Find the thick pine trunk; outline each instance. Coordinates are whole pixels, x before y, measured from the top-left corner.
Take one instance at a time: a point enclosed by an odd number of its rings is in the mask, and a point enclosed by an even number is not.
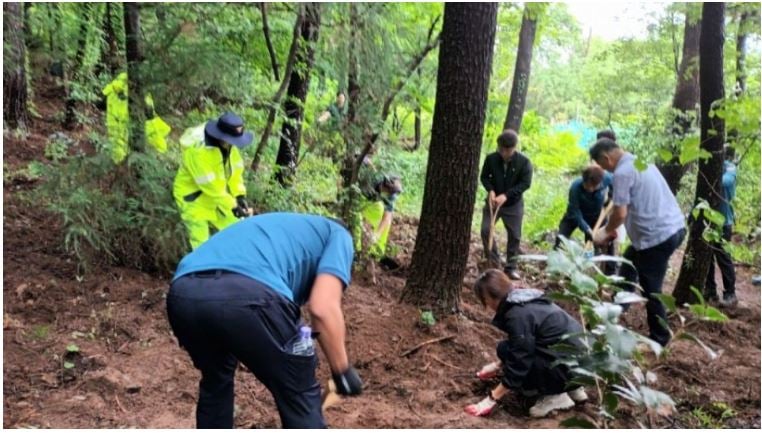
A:
[[[410,273],[402,299],[413,304],[427,306],[439,311],[448,312],[458,307],[463,278],[465,274],[471,234],[471,224],[476,195],[479,156],[481,148],[496,26],[497,3],[446,3],[438,67],[436,99],[422,211]]]
[[[282,186],[288,186],[295,173],[299,156],[302,125],[304,114],[304,107],[309,87],[311,69],[314,63],[315,45],[318,39],[320,22],[320,3],[310,3],[306,6],[305,17],[301,25],[301,36],[303,49],[298,50],[295,61],[298,67],[293,68],[283,108],[287,119],[283,122],[279,147],[275,163],[281,168],[276,172],[276,178]]]
[[[27,78],[25,62],[26,52],[24,33],[24,26],[23,7],[21,3],[3,3],[3,31],[4,55],[3,100],[4,110],[3,117],[6,124],[12,128],[25,128],[29,123]]]
[[[683,54],[678,71],[677,83],[672,106],[677,113],[673,121],[672,134],[676,143],[672,149],[673,155],[672,160],[658,164],[657,166],[667,182],[673,194],[677,194],[681,180],[691,165],[682,165],[679,160],[680,149],[677,145],[689,132],[695,121],[694,118],[695,108],[699,98],[699,70],[698,63],[701,20],[691,20],[686,12],[686,19],[683,44]]]
[[[531,16],[528,6],[525,5],[520,32],[518,49],[508,110],[504,124],[504,129],[512,129],[517,132],[519,132],[525,107],[531,69],[532,54],[537,25],[536,17]]]
[[[718,209],[721,201],[723,163],[724,155],[723,148],[725,135],[724,120],[719,117],[710,117],[709,112],[714,102],[724,98],[723,59],[724,27],[725,3],[703,3],[700,44],[701,139],[701,147],[711,153],[711,157],[700,161],[696,190],[696,204],[700,200],[706,200],[713,209]],[[693,221],[690,226],[690,237],[678,279],[673,293],[679,305],[696,300],[689,287],[703,288],[709,268],[712,263],[712,248],[702,237],[707,221],[701,216]]]
[[[123,6],[124,10],[124,23],[126,47],[126,58],[128,74],[129,109],[129,147],[131,151],[142,152],[144,148],[143,129],[145,118],[140,66],[143,59],[143,54],[140,33],[140,4],[124,2]]]

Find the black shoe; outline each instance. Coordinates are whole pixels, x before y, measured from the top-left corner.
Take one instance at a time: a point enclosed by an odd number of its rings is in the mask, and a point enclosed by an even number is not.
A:
[[[737,306],[738,302],[738,300],[735,294],[731,293],[732,294],[724,294],[722,299],[720,302],[720,306],[725,307],[733,307]]]
[[[704,296],[704,300],[707,302],[716,302],[719,300],[718,296],[716,292],[712,292],[714,293],[705,293]]]
[[[507,269],[503,272],[512,280],[520,280],[521,278],[519,274],[516,270],[511,270]]]

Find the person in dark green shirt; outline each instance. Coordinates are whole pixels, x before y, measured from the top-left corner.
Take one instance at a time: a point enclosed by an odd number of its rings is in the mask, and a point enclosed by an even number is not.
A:
[[[487,245],[490,231],[490,208],[499,208],[498,215],[502,220],[507,232],[507,253],[505,271],[510,278],[516,280],[520,279],[517,269],[517,263],[513,258],[520,253],[520,241],[524,210],[523,193],[531,186],[532,176],[532,166],[530,160],[524,155],[517,151],[518,136],[515,131],[509,129],[502,132],[497,139],[498,150],[485,158],[480,177],[481,182],[488,194],[487,201],[484,207],[481,228],[481,235],[484,246],[485,255],[492,263],[499,264],[500,260],[499,252],[494,238],[491,246]]]

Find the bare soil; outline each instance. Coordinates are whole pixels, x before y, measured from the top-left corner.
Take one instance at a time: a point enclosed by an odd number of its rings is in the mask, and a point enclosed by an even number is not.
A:
[[[3,314],[3,426],[7,428],[27,427],[84,428],[193,428],[199,374],[172,335],[164,308],[169,276],[147,274],[125,268],[103,267],[92,270],[83,278],[77,276],[77,263],[61,251],[61,222],[20,197],[36,183],[20,174],[4,177]],[[358,272],[346,293],[345,306],[350,357],[365,381],[364,395],[343,401],[324,413],[331,428],[555,428],[565,417],[596,413],[592,403],[540,420],[527,418],[528,401],[508,399],[488,418],[476,418],[463,413],[464,405],[479,401],[493,384],[480,383],[473,375],[483,364],[494,360],[494,348],[502,334],[489,324],[491,317],[476,301],[468,289],[478,273],[477,264],[482,249],[474,236],[462,293],[461,313],[438,319],[433,327],[420,326],[417,308],[397,302],[405,283],[405,270],[376,273],[376,283],[367,271]],[[730,323],[697,325],[696,333],[707,343],[723,352],[713,363],[694,345],[676,341],[668,362],[658,368],[659,386],[676,400],[680,414],[672,418],[654,420],[654,427],[706,427],[691,412],[715,413],[718,401],[732,408],[733,415],[723,420],[721,426],[760,428],[760,289],[750,284],[752,269],[738,266],[739,308],[729,311]],[[59,129],[53,120],[57,108],[43,88],[37,96],[40,114],[29,137],[5,136],[4,157],[6,169],[14,172],[33,160],[42,160],[47,135]],[[241,366],[236,378],[236,426],[243,428],[277,428],[280,424],[271,395]],[[417,224],[414,218],[397,218],[391,242],[399,247],[402,265],[409,265]],[[624,404],[615,426],[635,427],[646,420]],[[638,306],[625,315],[625,323],[645,333],[645,310]],[[526,284],[542,288],[545,282],[535,268],[525,268]],[[682,256],[675,253],[664,291],[670,292]],[[400,354],[426,340],[453,335],[451,339],[427,345],[406,357]],[[329,377],[325,361],[320,363],[319,374],[322,384]],[[74,132],[75,137],[85,136],[82,130]],[[66,351],[74,343],[78,351]]]

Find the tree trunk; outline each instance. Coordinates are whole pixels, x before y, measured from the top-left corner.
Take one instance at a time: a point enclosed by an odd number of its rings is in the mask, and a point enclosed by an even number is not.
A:
[[[269,26],[268,24],[266,7],[267,9],[267,4],[263,2],[258,3],[262,18],[263,33],[270,58],[273,72],[274,79],[278,81],[280,80],[279,75],[279,68],[275,51],[272,44]]]
[[[359,133],[355,134],[357,122],[357,109],[361,89],[359,83],[358,51],[357,44],[362,23],[357,3],[349,3],[350,27],[350,35],[347,80],[347,114],[341,127],[345,145],[344,157],[340,171],[341,181],[341,187],[339,191],[340,217],[354,227],[356,220],[353,214],[353,206],[357,199],[357,191],[350,187],[354,181],[354,175],[357,171],[355,165],[355,144],[360,137]]]
[[[104,68],[108,71],[112,79],[116,76],[119,71],[118,50],[119,52],[118,42],[112,19],[112,3],[106,2],[103,17],[103,33],[105,39],[101,46],[100,59],[95,69],[95,74],[99,75],[103,72]]]
[[[524,10],[520,32],[512,87],[507,115],[504,124],[504,129],[512,129],[518,133],[520,128],[525,107],[531,68],[532,53],[536,33],[537,23],[536,17],[532,15],[527,4]]]
[[[736,76],[734,94],[736,98],[741,97],[746,92],[746,44],[749,31],[749,24],[751,16],[750,12],[742,12],[739,19],[736,43]],[[730,158],[735,157],[735,146],[737,145],[738,133],[734,128],[728,132],[728,141],[732,144],[727,150]]]
[[[414,145],[412,150],[416,151],[420,148],[421,144],[422,137],[421,130],[421,108],[420,103],[417,103],[414,114]]]
[[[699,41],[702,21],[691,19],[690,14],[686,12],[683,46],[683,53],[680,65],[678,70],[677,83],[672,106],[676,113],[673,123],[672,132],[674,143],[671,149],[673,157],[669,162],[660,162],[657,166],[667,182],[673,194],[677,195],[681,180],[689,168],[690,164],[682,165],[679,160],[680,148],[679,144],[690,131],[695,123],[695,111],[699,96],[699,68],[697,62],[699,54]]]
[[[270,102],[270,107],[266,125],[256,149],[251,166],[252,171],[257,172],[262,152],[269,139],[275,119],[278,107],[285,92],[289,84],[294,68],[297,53],[299,50],[299,41],[301,32],[301,28],[305,13],[304,6],[300,5],[298,10],[293,32],[291,47],[290,48],[283,80],[281,84]]]
[[[3,67],[4,71],[3,88],[4,121],[12,128],[25,128],[29,123],[28,96],[26,68],[25,64],[26,50],[24,35],[23,3],[3,3],[3,28],[4,58]]]
[[[276,179],[284,187],[290,185],[291,180],[295,173],[299,156],[302,125],[304,114],[304,107],[309,87],[311,69],[314,63],[315,49],[319,34],[321,5],[317,3],[310,3],[306,5],[305,16],[300,29],[302,43],[305,48],[297,51],[295,62],[298,66],[292,70],[286,97],[283,107],[286,117],[282,125],[280,142],[276,162],[280,168],[276,173]]]
[[[497,3],[446,3],[445,8],[438,68],[436,100],[421,217],[409,277],[401,299],[407,302],[428,307],[441,312],[450,312],[458,307],[463,278],[465,274],[471,234],[471,224],[476,195],[479,158],[485,120],[485,113],[491,70],[496,25]]]
[[[716,116],[710,117],[709,113],[713,103],[724,98],[723,56],[725,3],[703,3],[700,44],[701,144],[702,148],[711,153],[711,157],[700,161],[697,182],[695,203],[705,199],[714,210],[718,209],[722,198],[723,147],[725,137],[724,120]],[[712,263],[712,248],[704,239],[702,235],[708,222],[702,215],[694,219],[690,226],[690,236],[678,280],[673,293],[679,305],[696,300],[689,287],[703,288],[709,268]]]
[[[131,151],[143,152],[144,148],[143,130],[145,115],[140,66],[143,59],[143,54],[140,36],[141,32],[140,25],[140,4],[124,2],[123,6],[124,10],[124,23],[126,47],[126,57],[128,76],[129,110],[129,147]]]
[[[88,34],[93,5],[89,3],[83,3],[81,8],[79,32],[77,49],[73,63],[66,69],[68,73],[65,85],[66,96],[64,121],[63,125],[66,130],[73,130],[78,124],[76,116],[76,107],[77,101],[72,94],[72,84],[76,84],[80,78],[84,55],[87,45]]]

